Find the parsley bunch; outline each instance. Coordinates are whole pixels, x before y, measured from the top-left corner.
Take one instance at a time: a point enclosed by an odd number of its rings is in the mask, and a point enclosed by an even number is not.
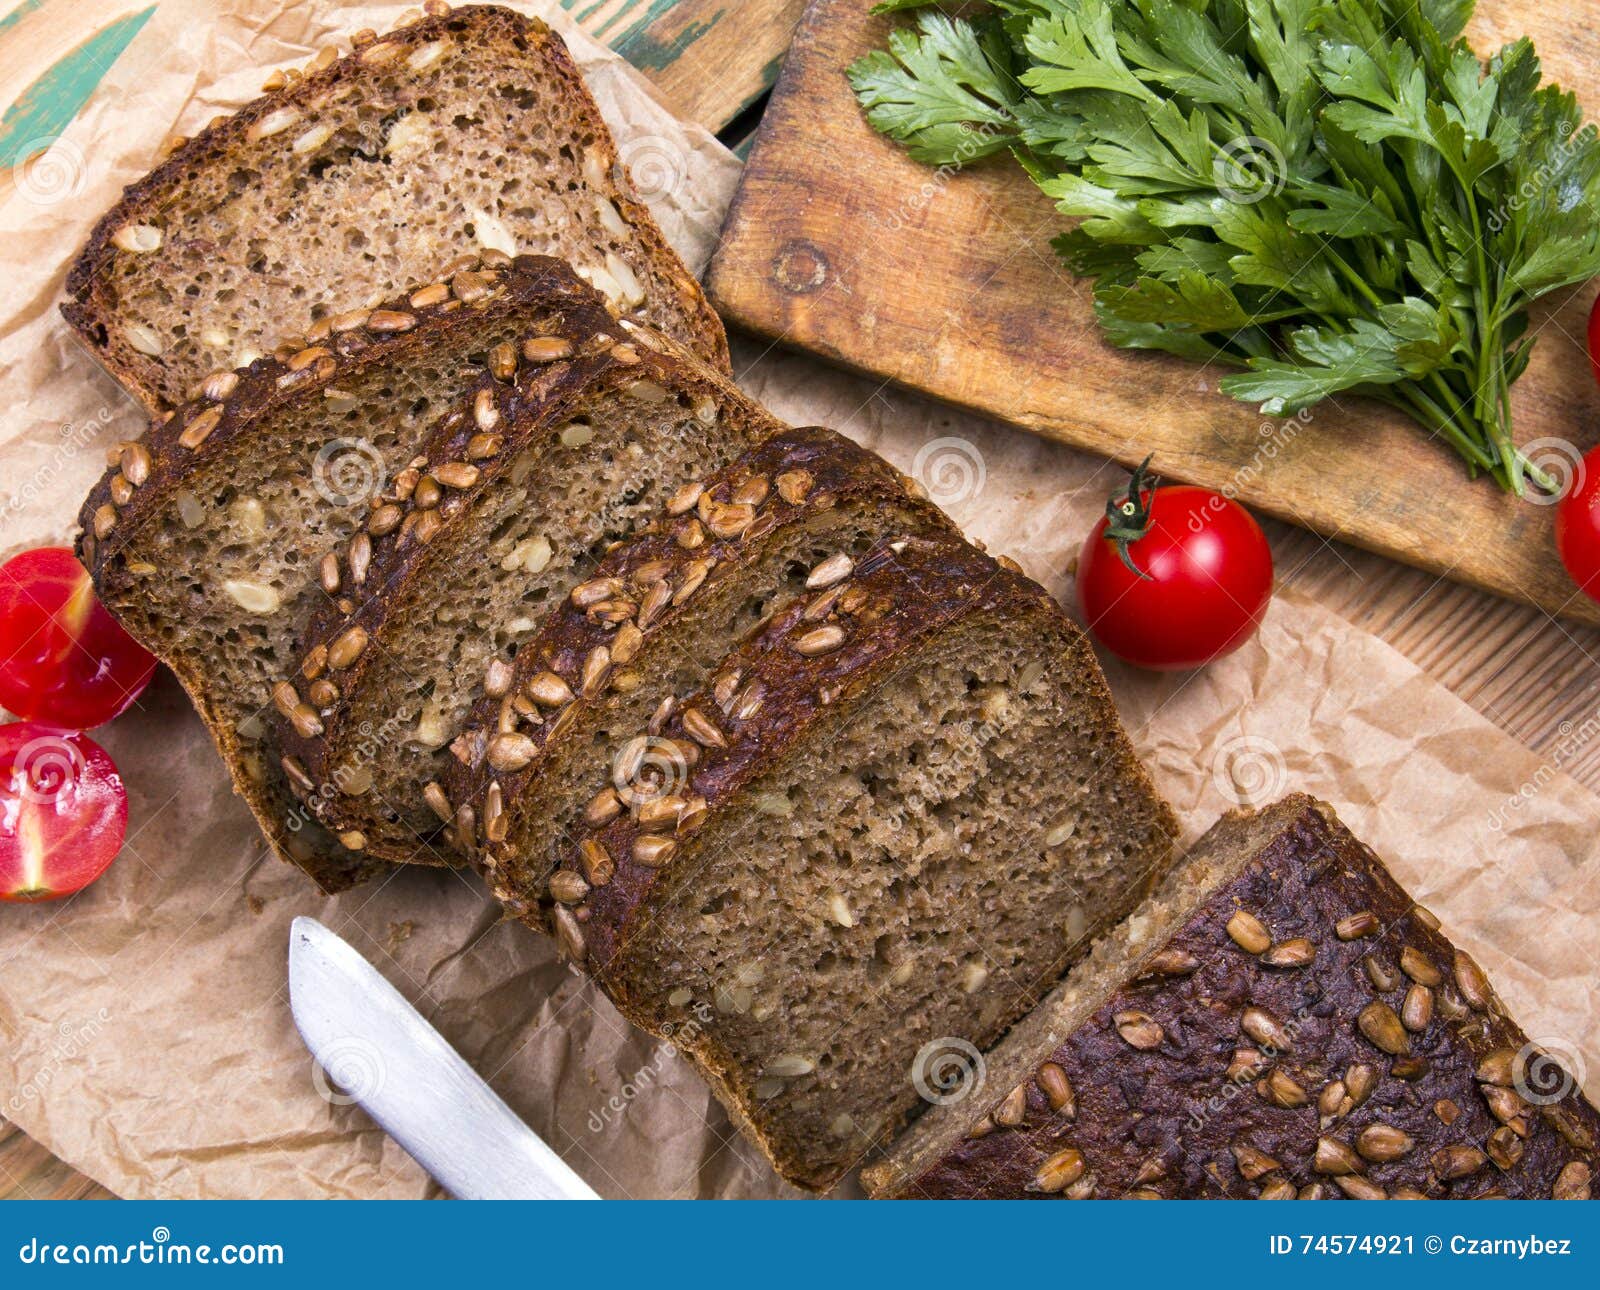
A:
[[[1509,490],[1553,486],[1513,444],[1508,390],[1529,364],[1528,304],[1542,295],[1600,274],[1600,145],[1571,95],[1542,82],[1538,56],[1525,38],[1481,63],[1461,37],[1474,0],[997,0],[969,19],[926,10],[848,72],[870,122],[926,163],[951,166],[1008,149],[1075,225],[1052,243],[1075,272],[1094,279],[1096,316],[1111,343],[1230,365],[1222,390],[1273,415],[1288,415],[1346,390],[1400,407]],[[928,0],[893,0],[876,11],[923,8]]]

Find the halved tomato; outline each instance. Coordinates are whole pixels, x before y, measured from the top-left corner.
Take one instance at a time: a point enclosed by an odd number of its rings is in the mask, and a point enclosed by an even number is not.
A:
[[[111,756],[85,735],[59,731],[33,722],[22,721],[0,726],[0,901],[27,902],[55,899],[77,892],[100,876],[119,853],[126,832],[127,793]]]
[[[96,598],[92,582],[71,551],[65,548],[39,548],[23,552],[0,567],[0,705],[19,718],[47,722],[65,729],[87,730],[113,719],[135,701],[151,679],[157,662],[111,616]]]

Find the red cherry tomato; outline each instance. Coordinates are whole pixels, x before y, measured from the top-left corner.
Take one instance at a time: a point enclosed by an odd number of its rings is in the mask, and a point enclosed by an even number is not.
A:
[[[1136,666],[1167,671],[1197,667],[1239,648],[1257,629],[1270,599],[1273,571],[1270,548],[1259,525],[1241,505],[1210,490],[1189,486],[1147,487],[1141,465],[1126,495],[1114,497],[1088,537],[1078,562],[1077,591],[1080,609],[1092,633],[1111,653]],[[1145,576],[1128,568],[1119,549],[1118,535],[1124,540],[1127,557]]]
[[[1600,448],[1595,448],[1585,456],[1569,490],[1556,506],[1555,537],[1558,553],[1567,571],[1584,594],[1600,602]]]
[[[127,799],[122,780],[109,755],[85,735],[58,731],[34,722],[21,721],[0,726],[0,901],[25,902],[55,899],[81,890],[104,872],[120,850],[126,830]]]
[[[65,729],[89,729],[113,719],[137,699],[154,673],[156,662],[97,601],[90,578],[69,549],[39,548],[18,555],[0,567],[0,705],[21,719],[43,721]]]

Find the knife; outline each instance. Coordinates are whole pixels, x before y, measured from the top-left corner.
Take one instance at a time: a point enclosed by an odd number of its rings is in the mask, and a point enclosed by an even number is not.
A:
[[[350,945],[313,918],[296,916],[290,930],[289,977],[291,1011],[300,1034],[314,1058],[447,1191],[460,1199],[600,1199],[558,1155],[505,1104],[426,1020]]]

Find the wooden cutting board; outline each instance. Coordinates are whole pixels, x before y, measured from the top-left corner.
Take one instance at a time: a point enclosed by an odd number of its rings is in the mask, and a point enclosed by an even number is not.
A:
[[[714,302],[730,321],[766,336],[1130,465],[1152,452],[1162,476],[1210,486],[1310,530],[1537,606],[1552,615],[1600,625],[1600,606],[1578,595],[1555,557],[1552,507],[1503,495],[1491,480],[1469,481],[1458,458],[1397,413],[1363,399],[1327,400],[1298,421],[1275,421],[1216,392],[1220,371],[1174,358],[1112,349],[1097,338],[1088,286],[1059,265],[1048,244],[1064,220],[1007,157],[990,158],[952,174],[919,165],[864,123],[843,71],[863,53],[882,46],[893,19],[870,16],[866,0],[813,0],[798,28],[709,275]],[[1514,399],[1517,438],[1558,469],[1600,439],[1600,395],[1582,345],[1593,285],[1567,293],[1533,319],[1541,339]],[[1468,34],[1481,52],[1524,34],[1534,37],[1549,75],[1600,106],[1600,33],[1587,4],[1557,5],[1541,0],[1485,0]]]

